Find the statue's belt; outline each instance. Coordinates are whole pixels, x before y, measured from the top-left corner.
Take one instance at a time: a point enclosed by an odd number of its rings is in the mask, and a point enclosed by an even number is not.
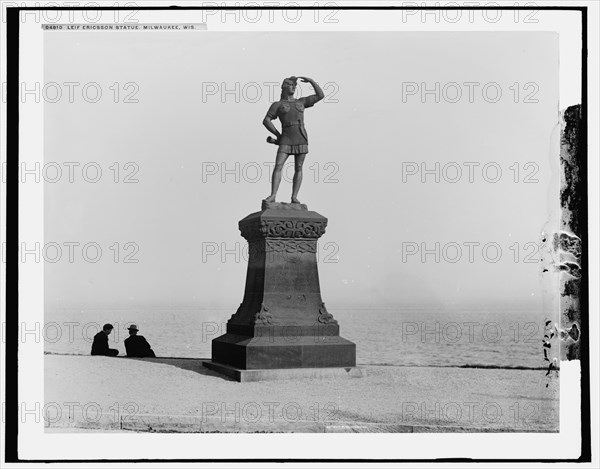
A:
[[[290,121],[292,122],[288,122],[282,123],[282,127],[287,128],[285,127],[297,126],[295,125],[301,126],[302,124],[302,122],[300,121]]]

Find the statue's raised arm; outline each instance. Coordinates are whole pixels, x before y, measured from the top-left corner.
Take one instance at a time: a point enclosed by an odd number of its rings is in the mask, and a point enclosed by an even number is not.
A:
[[[305,100],[305,107],[310,107],[316,103],[324,98],[324,94],[322,90],[318,84],[312,79],[307,77],[298,77],[302,82],[306,83],[310,83],[315,91],[315,94],[307,97],[308,98],[301,98]],[[310,106],[306,104],[307,102],[311,102]]]

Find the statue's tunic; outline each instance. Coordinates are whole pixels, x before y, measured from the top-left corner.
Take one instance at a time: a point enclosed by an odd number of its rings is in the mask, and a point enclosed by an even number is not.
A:
[[[279,151],[290,154],[297,154],[308,153],[308,142],[307,133],[304,124],[304,110],[314,105],[318,99],[316,95],[312,95],[291,101],[284,100],[273,103],[266,116],[273,120],[279,117],[282,127],[282,135],[279,141]]]

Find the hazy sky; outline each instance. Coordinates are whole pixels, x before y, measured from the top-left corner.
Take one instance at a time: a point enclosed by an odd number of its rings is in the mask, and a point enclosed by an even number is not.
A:
[[[245,243],[236,225],[241,218],[260,209],[260,200],[269,194],[270,168],[277,148],[264,142],[268,132],[261,126],[273,92],[278,100],[280,81],[290,75],[309,76],[325,86],[327,98],[304,113],[310,146],[300,200],[329,219],[326,235],[320,239],[320,277],[323,299],[330,305],[541,306],[540,265],[532,247],[557,200],[550,169],[556,166],[558,107],[558,35],[551,33],[227,33],[195,32],[45,32],[45,82],[61,83],[62,99],[45,105],[45,160],[50,178],[56,163],[65,170],[59,182],[45,184],[45,242],[63,245],[63,258],[46,266],[45,292],[47,307],[225,306],[235,309],[242,299],[246,272]],[[102,247],[102,257],[95,263],[83,260],[80,246],[92,242]],[[408,254],[408,249],[435,248],[439,242],[439,263],[433,255]],[[291,183],[283,180],[277,200],[289,201]],[[95,167],[103,172],[97,183],[84,181],[81,168],[89,162],[87,179],[95,179]],[[421,181],[421,165],[434,170],[439,164],[439,184],[432,173]],[[136,243],[138,263],[125,263],[123,257],[135,251],[127,242]],[[80,162],[70,184],[65,162]],[[65,243],[77,243],[72,264]],[[123,177],[134,172],[138,183],[122,183]],[[72,104],[66,82],[76,82]],[[102,97],[93,104],[96,88],[102,89]],[[421,97],[423,86],[435,92]],[[303,96],[313,92],[302,84]],[[503,252],[495,263],[498,245]],[[222,260],[222,248],[231,251]]]

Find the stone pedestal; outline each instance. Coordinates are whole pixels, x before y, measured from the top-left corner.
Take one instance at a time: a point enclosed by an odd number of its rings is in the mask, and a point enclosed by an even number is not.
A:
[[[340,367],[355,367],[356,345],[339,336],[339,324],[327,310],[321,296],[316,255],[318,238],[324,234],[328,219],[300,204],[263,203],[263,209],[246,217],[239,222],[240,233],[249,242],[249,257],[244,298],[237,311],[227,323],[227,333],[212,341],[212,362],[244,370]]]

